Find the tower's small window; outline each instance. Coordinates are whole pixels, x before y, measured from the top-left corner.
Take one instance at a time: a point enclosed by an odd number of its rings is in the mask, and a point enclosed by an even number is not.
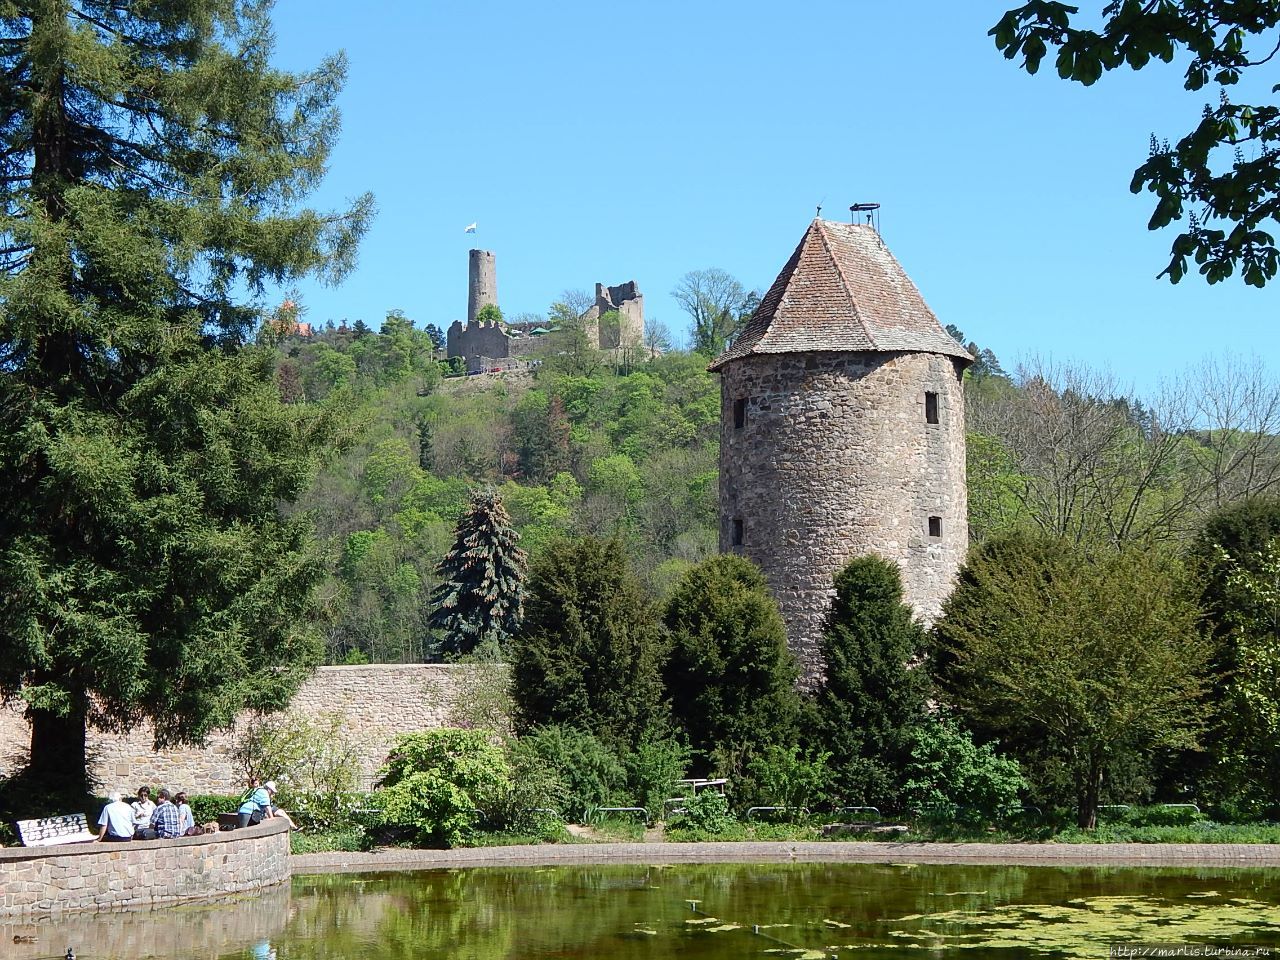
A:
[[[735,429],[742,429],[746,423],[746,400],[742,398],[734,400],[733,407],[733,420]]]
[[[939,424],[939,419],[938,394],[934,392],[925,392],[925,415],[927,424]]]
[[[942,518],[939,516],[930,516],[928,519],[928,533],[931,538],[941,538],[942,534]]]
[[[731,542],[733,546],[743,546],[743,522],[741,517],[734,517],[731,521]]]

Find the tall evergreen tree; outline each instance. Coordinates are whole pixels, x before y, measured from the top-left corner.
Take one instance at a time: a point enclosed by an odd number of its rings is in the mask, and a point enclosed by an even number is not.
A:
[[[924,718],[928,686],[926,673],[912,666],[924,653],[926,634],[903,598],[900,572],[894,563],[875,556],[862,556],[851,561],[835,576],[836,597],[819,647],[825,664],[825,676],[815,698],[823,746],[831,753],[837,788],[848,802],[896,803],[911,745],[911,733]]]
[[[268,356],[249,344],[264,286],[318,272],[335,280],[350,266],[373,205],[368,196],[334,216],[296,206],[322,175],[339,123],[332,105],[345,73],[340,57],[297,76],[271,68],[272,41],[266,0],[185,0],[124,4],[102,0],[13,0],[0,7],[0,484],[0,694],[23,697],[32,727],[30,774],[67,791],[84,786],[86,726],[117,727],[158,716],[157,742],[193,739],[232,720],[241,707],[280,708],[320,653],[307,623],[309,588],[321,567],[304,521],[283,518],[277,506],[305,488],[316,448],[331,434],[327,413],[281,404]]]
[[[741,765],[768,744],[793,741],[800,700],[794,686],[799,670],[788,647],[784,622],[761,571],[746,558],[724,553],[692,568],[673,589],[663,616],[672,647],[662,673],[671,704],[673,720],[683,728],[693,749],[702,753],[704,772],[710,772],[709,759],[713,756],[723,764]]]
[[[519,536],[512,527],[511,519],[496,492],[488,490],[473,493],[470,505],[457,522],[454,544],[442,559],[437,569],[441,582],[433,592],[430,625],[442,633],[441,649],[449,654],[469,654],[481,645],[494,646],[501,650],[519,626],[523,611],[525,567],[525,554],[518,546]]]
[[[521,732],[546,724],[562,724],[585,729],[615,746],[634,744],[665,721],[660,674],[665,646],[652,605],[630,568],[620,541],[586,538],[552,544],[531,568],[525,622],[512,641],[512,689],[517,727]]]

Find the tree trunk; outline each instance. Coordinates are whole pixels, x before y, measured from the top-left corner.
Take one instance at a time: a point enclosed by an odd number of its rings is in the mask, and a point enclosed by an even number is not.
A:
[[[1094,830],[1097,825],[1097,815],[1103,778],[1103,771],[1099,765],[1091,764],[1089,770],[1086,782],[1079,794],[1077,824],[1081,829]]]
[[[82,798],[88,791],[90,786],[87,765],[86,734],[86,711],[83,699],[78,698],[75,706],[64,716],[47,710],[29,709],[27,715],[31,725],[31,748],[27,773],[32,789],[71,798]],[[44,811],[49,815],[69,811]]]

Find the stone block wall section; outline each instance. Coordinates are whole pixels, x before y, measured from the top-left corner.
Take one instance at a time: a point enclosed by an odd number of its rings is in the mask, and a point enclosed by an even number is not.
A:
[[[937,618],[968,548],[962,365],[952,357],[929,353],[831,352],[749,355],[722,368],[720,507],[720,550],[739,552],[760,565],[780,606],[792,649],[803,666],[805,683],[816,684],[823,670],[817,646],[834,591],[833,575],[853,557],[873,552],[899,564],[906,599],[926,622]],[[928,422],[935,401],[938,423]],[[936,395],[927,410],[926,393]]]
[[[291,874],[288,826],[279,820],[236,831],[171,840],[73,844],[60,847],[0,849],[0,916],[110,909],[205,899],[263,889],[287,882]]]
[[[358,749],[364,787],[371,786],[374,773],[385,759],[396,735],[446,726],[461,680],[468,668],[462,665],[402,664],[319,668],[295,696],[289,711],[314,719],[335,713],[342,715],[346,732]],[[125,734],[91,733],[88,744],[92,762],[91,772],[103,790],[120,789],[131,793],[143,783],[201,794],[239,793],[243,775],[232,758],[233,749],[255,717],[243,714],[232,730],[215,733],[202,747],[168,749],[158,753],[152,750],[153,732],[149,723]],[[29,744],[30,732],[18,704],[0,707],[0,765],[6,770]]]
[[[496,259],[493,252],[472,248],[469,252],[469,276],[467,321],[469,325],[474,323],[479,312],[484,306],[491,305],[498,306],[496,275]]]

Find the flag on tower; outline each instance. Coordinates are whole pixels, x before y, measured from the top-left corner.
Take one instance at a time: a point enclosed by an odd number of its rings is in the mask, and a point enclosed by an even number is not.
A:
[[[473,234],[476,233],[477,227],[477,222],[473,222],[465,228],[464,233],[469,233]]]

